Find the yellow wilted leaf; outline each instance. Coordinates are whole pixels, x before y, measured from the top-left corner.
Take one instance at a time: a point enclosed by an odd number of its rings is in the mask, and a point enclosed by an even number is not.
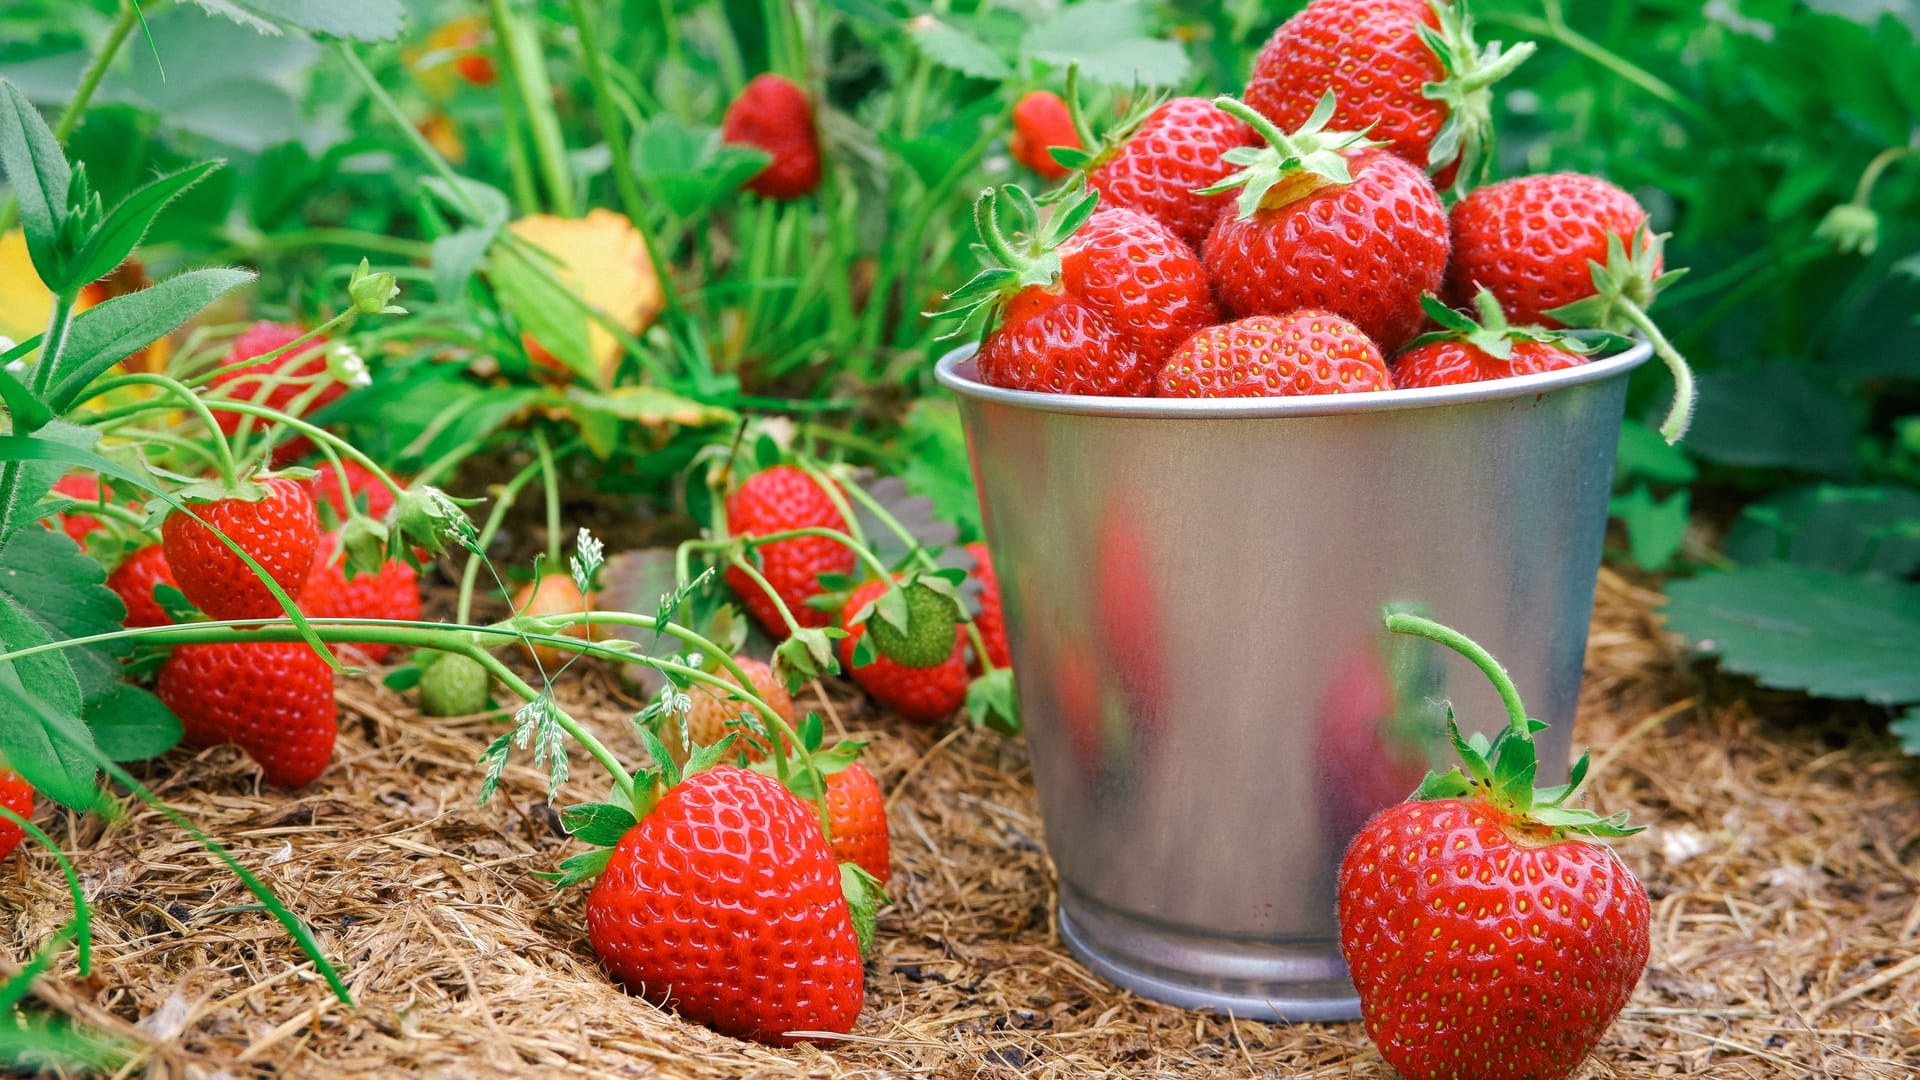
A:
[[[623,214],[597,207],[579,219],[565,219],[549,215],[533,215],[510,223],[512,235],[552,256],[559,264],[554,273],[584,300],[633,334],[639,334],[657,318],[665,300],[642,235]],[[611,333],[581,312],[580,319],[587,324],[588,348],[600,386],[608,386],[622,350],[619,342]],[[532,350],[536,361],[565,370],[563,365],[539,348]]]

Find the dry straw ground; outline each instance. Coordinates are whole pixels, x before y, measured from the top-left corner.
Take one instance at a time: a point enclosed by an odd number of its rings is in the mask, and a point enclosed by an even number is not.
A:
[[[556,896],[536,877],[570,851],[531,771],[516,771],[492,806],[476,809],[474,758],[496,729],[488,723],[424,721],[399,697],[366,680],[343,686],[344,734],[333,768],[301,794],[259,793],[233,751],[177,752],[146,771],[162,794],[230,845],[304,916],[348,978],[358,1009],[338,1006],[282,932],[210,858],[156,814],[137,807],[115,824],[42,811],[41,820],[80,864],[98,913],[96,972],[81,980],[69,955],[35,986],[35,1002],[144,1045],[127,1075],[241,1076],[953,1077],[1387,1077],[1358,1025],[1284,1026],[1204,1016],[1148,1003],[1099,983],[1067,956],[1050,924],[1053,890],[1022,749],[972,730],[911,730],[836,692],[835,722],[873,739],[874,768],[892,797],[897,903],[882,919],[880,953],[868,966],[867,1006],[855,1036],[834,1045],[778,1053],[717,1037],[616,991],[600,974],[583,942],[581,891]],[[1631,1004],[1582,1076],[1907,1077],[1920,1070],[1920,772],[1880,734],[1880,721],[1757,700],[1749,688],[1700,682],[1655,628],[1652,595],[1604,575],[1578,736],[1607,759],[1596,802],[1653,826],[1620,846],[1655,898],[1653,961]],[[66,918],[70,905],[49,856],[28,848],[0,868],[7,957],[16,965]],[[604,673],[572,684],[571,700],[626,751],[639,752],[623,731],[634,702]]]

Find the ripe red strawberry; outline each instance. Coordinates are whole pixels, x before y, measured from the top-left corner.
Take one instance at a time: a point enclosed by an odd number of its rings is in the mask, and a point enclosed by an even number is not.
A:
[[[1220,158],[1228,149],[1253,145],[1259,139],[1248,125],[1214,106],[1208,98],[1178,97],[1159,105],[1133,130],[1124,133],[1120,145],[1097,155],[1087,168],[1089,184],[1100,192],[1103,206],[1130,208],[1162,222],[1192,248],[1198,249],[1229,200],[1225,193],[1206,195],[1196,193],[1222,181],[1233,169]]]
[[[821,151],[811,102],[805,91],[784,76],[768,73],[753,78],[724,112],[721,137],[725,143],[750,146],[766,152],[772,160],[745,186],[763,197],[781,200],[798,199],[816,190],[822,178]]]
[[[97,478],[83,474],[71,474],[61,478],[52,486],[53,493],[83,504],[100,502],[102,496],[102,488]],[[83,513],[77,505],[72,510],[49,521],[49,527],[59,527],[78,544],[84,545],[87,538],[91,533],[105,529],[98,517]]]
[[[1644,334],[1675,380],[1675,396],[1661,431],[1670,443],[1678,441],[1689,425],[1695,396],[1690,366],[1647,314],[1662,288],[1683,271],[1663,272],[1663,235],[1648,232],[1645,213],[1630,194],[1601,179],[1580,174],[1564,173],[1522,177],[1475,190],[1453,207],[1451,220],[1456,251],[1448,271],[1446,297],[1458,307],[1481,288],[1490,289],[1513,322]]]
[[[1446,216],[1437,192],[1417,167],[1388,152],[1371,149],[1361,135],[1323,130],[1332,112],[1329,96],[1300,129],[1289,136],[1239,102],[1220,98],[1221,106],[1248,121],[1271,145],[1230,150],[1225,160],[1247,167],[1209,191],[1242,187],[1236,211],[1220,214],[1204,245],[1204,261],[1223,305],[1233,316],[1282,315],[1304,308],[1324,310],[1351,321],[1383,350],[1394,351],[1413,336],[1422,322],[1421,295],[1437,290],[1447,267],[1449,247]]]
[[[611,975],[636,993],[724,1034],[775,1045],[793,1045],[792,1030],[850,1032],[864,1001],[863,968],[836,861],[822,832],[816,809],[788,792],[775,778],[720,764],[674,785],[620,840],[587,898],[587,934],[594,952]]]
[[[845,531],[849,525],[829,494],[803,469],[785,465],[768,468],[751,477],[725,500],[729,531],[738,536],[758,536],[811,527]],[[803,627],[820,628],[832,622],[833,614],[806,603],[823,591],[817,579],[822,574],[851,574],[856,558],[846,545],[822,537],[798,537],[758,547],[759,569],[797,622]],[[773,598],[744,572],[729,566],[724,579],[763,628],[776,639],[786,639],[789,631]]]
[[[737,735],[731,750],[745,754],[749,762],[766,759],[768,749],[759,736],[737,722],[742,713],[751,709],[745,700],[733,693],[705,684],[696,684],[687,691],[692,706],[683,720],[688,738],[695,747],[711,746],[730,733]],[[754,694],[774,710],[791,729],[795,722],[794,706],[789,692],[767,663],[748,656],[735,656],[734,661],[749,678]],[[684,762],[687,742],[670,733],[662,739],[679,761]],[[723,668],[714,672],[736,686],[739,680]],[[765,718],[755,712],[755,719],[766,726]]]
[[[994,667],[1005,668],[1011,666],[1010,652],[1005,631],[1000,587],[987,545],[981,541],[965,545],[965,550],[976,561],[973,575],[980,583],[979,599],[980,609],[973,620],[985,645],[989,660]]]
[[[251,364],[247,362],[289,344],[306,332],[298,326],[262,321],[254,323],[233,342],[222,366],[215,374],[211,384],[233,399],[260,404],[303,418],[344,395],[346,386],[329,376],[323,351],[324,337],[270,361]],[[301,458],[312,449],[311,441],[303,435],[280,440],[273,453],[274,464],[282,465]],[[214,416],[224,434],[233,436],[245,418],[242,414],[214,408]],[[255,417],[249,430],[258,435],[269,425]],[[295,408],[296,399],[303,398],[306,404]]]
[[[195,747],[235,743],[260,765],[267,784],[298,789],[316,779],[328,765],[338,729],[332,672],[324,660],[304,643],[243,642],[178,645],[159,670],[155,693],[182,721],[186,741]]]
[[[877,781],[864,765],[856,761],[840,771],[828,774],[825,793],[833,856],[836,862],[854,862],[883,885],[891,878],[889,836],[884,797]]]
[[[1433,0],[1314,0],[1275,31],[1257,58],[1244,95],[1247,103],[1285,130],[1306,122],[1324,93],[1333,92],[1338,104],[1331,123],[1340,130],[1366,130],[1402,157],[1434,174],[1437,187],[1448,188],[1462,169],[1471,179],[1482,170],[1492,138],[1491,87],[1535,51],[1530,41],[1503,51],[1497,42],[1483,49],[1475,42],[1465,4]]]
[[[1645,248],[1652,240],[1643,231],[1647,215],[1631,194],[1600,178],[1570,173],[1524,176],[1475,190],[1455,205],[1451,217],[1455,248],[1446,283],[1446,298],[1452,306],[1466,306],[1481,287],[1491,290],[1512,322],[1557,327],[1566,325],[1553,317],[1552,310],[1595,295],[1595,284],[1589,262],[1608,265],[1609,237]]]
[[[348,579],[339,533],[330,533],[323,537],[299,606],[310,618],[357,618],[417,621],[421,616],[421,598],[415,571],[402,561],[388,560],[374,573],[360,573]],[[383,663],[393,648],[392,644],[364,642],[352,645],[371,663]]]
[[[121,599],[127,610],[123,625],[129,628],[137,628],[167,625],[171,620],[154,596],[155,587],[162,584],[179,588],[170,571],[164,550],[160,544],[149,544],[130,553],[108,577],[106,583]]]
[[[1300,310],[1284,317],[1254,316],[1199,331],[1177,351],[1157,378],[1157,392],[1160,397],[1254,397],[1349,393],[1391,389],[1388,370],[1375,345],[1353,324],[1326,311]]]
[[[22,818],[30,818],[33,811],[33,790],[30,784],[11,769],[0,766],[0,805],[4,805]],[[3,859],[13,851],[24,837],[24,832],[19,825],[8,819],[0,818],[0,859]]]
[[[886,582],[872,581],[858,587],[849,595],[840,617],[840,625],[849,635],[839,640],[839,657],[843,670],[882,705],[913,721],[932,724],[949,716],[964,703],[969,682],[964,656],[965,637],[960,626],[954,625],[954,650],[945,662],[931,667],[909,668],[881,655],[865,666],[854,666],[855,649],[868,627],[865,623],[853,624],[853,617],[862,607],[876,599],[887,587]]]
[[[188,504],[197,515],[227,535],[258,562],[292,599],[298,599],[308,579],[318,538],[318,524],[311,499],[302,484],[285,478],[269,477],[250,482],[248,488],[263,496],[252,501],[238,496]],[[278,601],[241,558],[222,543],[209,527],[175,510],[162,523],[162,539],[168,563],[181,590],[194,605],[216,619],[270,618],[282,614]]]
[[[1493,680],[1509,707],[1509,725],[1492,744],[1470,745],[1450,722],[1449,732],[1468,769],[1429,776],[1412,798],[1371,818],[1355,838],[1340,867],[1338,910],[1342,949],[1355,984],[1368,1033],[1388,1063],[1408,1080],[1458,1080],[1468,1077],[1562,1080],[1575,1072],[1627,1001],[1648,959],[1650,906],[1643,886],[1600,838],[1630,834],[1622,815],[1608,819],[1564,804],[1586,772],[1582,757],[1568,786],[1536,792],[1532,727],[1506,674],[1486,652],[1447,628],[1413,616],[1393,615],[1387,626],[1450,645],[1469,656]]]
[[[1083,144],[1066,103],[1059,95],[1045,89],[1027,92],[1018,102],[1013,111],[1013,132],[1010,138],[1010,151],[1014,159],[1047,181],[1059,181],[1074,171],[1056,162],[1048,152],[1050,147],[1080,148]]]
[[[329,463],[318,468],[315,475],[305,482],[317,509],[323,505],[330,507],[336,524],[347,519],[349,504],[358,504],[367,516],[377,521],[383,520],[396,501],[393,492],[368,469],[351,459],[343,459],[342,465],[347,476],[346,487],[342,487],[340,472]]]
[[[1394,360],[1393,371],[1394,383],[1402,388],[1454,385],[1562,369],[1583,364],[1589,345],[1555,331],[1509,325],[1494,295],[1482,287],[1476,299],[1481,318],[1480,323],[1428,296],[1423,302],[1429,314],[1442,329],[1420,336]]]
[[[977,323],[987,329],[977,356],[980,378],[991,385],[1041,392],[1137,397],[1149,393],[1155,373],[1186,336],[1218,319],[1204,269],[1187,245],[1166,226],[1137,212],[1121,208],[1095,210],[1095,193],[1065,207],[1046,230],[1031,229],[1025,249],[1020,251],[1001,233],[996,193],[989,190],[975,207],[982,242],[998,261],[949,297],[948,313],[966,313],[966,327]],[[1030,198],[1018,188],[1008,188],[1025,217],[1037,218]]]

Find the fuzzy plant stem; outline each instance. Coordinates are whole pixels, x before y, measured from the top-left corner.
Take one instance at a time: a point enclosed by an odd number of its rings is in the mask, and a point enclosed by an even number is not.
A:
[[[1667,366],[1674,380],[1674,398],[1659,431],[1669,445],[1677,443],[1689,428],[1696,399],[1694,378],[1689,364],[1684,357],[1668,340],[1657,325],[1639,305],[1623,298],[1618,303],[1622,313],[1638,329],[1647,336],[1657,354]]]
[[[237,482],[238,468],[231,449],[206,403],[188,387],[170,377],[147,373],[137,373],[119,377],[102,384],[100,394],[122,386],[141,385],[154,386],[181,400],[203,423],[213,444],[216,465],[223,480],[230,484]],[[165,405],[152,402],[141,402],[134,405],[104,411],[92,417],[96,421],[108,421],[168,409]]]
[[[1517,737],[1530,738],[1531,734],[1525,709],[1513,681],[1496,659],[1484,648],[1457,631],[1428,619],[1402,612],[1387,615],[1385,626],[1390,631],[1424,638],[1446,646],[1466,657],[1487,676],[1500,696],[1508,714],[1510,727]]]

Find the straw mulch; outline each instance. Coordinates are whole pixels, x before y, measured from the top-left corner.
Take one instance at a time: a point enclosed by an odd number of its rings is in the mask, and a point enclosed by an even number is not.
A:
[[[1196,1014],[1146,1002],[1102,984],[1069,958],[1051,926],[1052,884],[1022,748],[981,732],[905,728],[838,689],[804,700],[853,734],[873,739],[872,762],[892,800],[896,904],[884,917],[858,1031],[839,1044],[776,1052],[713,1035],[613,989],[584,945],[581,889],[557,895],[534,876],[572,851],[530,770],[514,770],[493,805],[476,809],[474,760],[496,726],[422,720],[403,699],[367,679],[342,685],[343,737],[332,769],[297,796],[255,790],[252,770],[230,750],[172,754],[146,772],[161,794],[229,845],[305,917],[350,984],[358,1008],[339,1006],[277,925],[191,840],[137,803],[117,823],[42,811],[41,821],[80,864],[98,913],[96,970],[83,980],[68,953],[35,988],[37,1003],[145,1046],[126,1073],[160,1076],[528,1076],[1387,1077],[1358,1024],[1284,1026]],[[1654,827],[1620,846],[1654,897],[1654,945],[1647,977],[1582,1076],[1905,1077],[1920,1069],[1920,797],[1917,772],[1870,719],[1757,701],[1749,688],[1703,684],[1655,627],[1652,595],[1604,574],[1578,738],[1606,758],[1596,803]],[[21,963],[67,917],[70,902],[48,855],[26,846],[0,870],[9,960]],[[570,700],[626,753],[640,753],[624,724],[636,704],[613,677],[596,673],[569,683]],[[570,796],[596,797],[592,764],[581,760]]]

